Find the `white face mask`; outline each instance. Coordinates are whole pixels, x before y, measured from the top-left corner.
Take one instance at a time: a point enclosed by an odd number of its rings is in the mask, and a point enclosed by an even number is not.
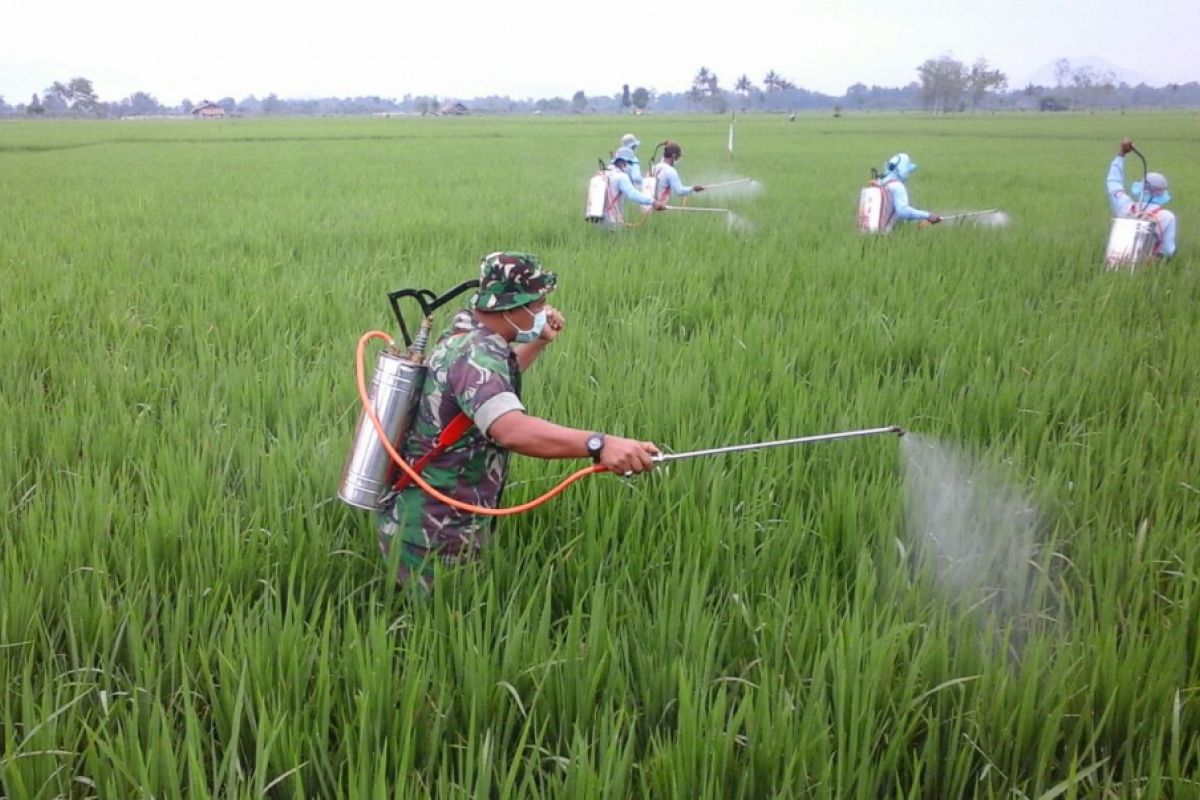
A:
[[[546,324],[547,318],[545,309],[543,308],[534,314],[532,325],[530,329],[520,329],[506,314],[505,318],[517,333],[514,339],[515,343],[526,343],[534,341],[538,339]]]

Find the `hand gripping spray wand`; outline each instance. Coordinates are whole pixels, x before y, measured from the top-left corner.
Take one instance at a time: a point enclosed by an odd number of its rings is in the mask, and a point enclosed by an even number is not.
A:
[[[596,464],[576,471],[543,495],[527,502],[506,508],[491,508],[465,503],[442,493],[427,483],[418,473],[426,458],[410,466],[395,449],[411,426],[427,369],[424,363],[424,352],[432,325],[432,312],[478,283],[472,281],[461,284],[440,297],[427,290],[401,290],[388,295],[408,348],[402,355],[389,335],[380,331],[370,331],[360,338],[357,349],[356,368],[359,394],[363,409],[338,492],[338,497],[351,506],[364,510],[377,511],[390,486],[394,463],[409,481],[437,500],[463,512],[488,516],[509,516],[536,508],[559,494],[569,486],[586,476],[608,471],[604,465]],[[724,454],[885,434],[904,435],[904,430],[896,425],[875,428],[713,448],[688,452],[660,454],[653,458],[660,463]],[[398,299],[410,297],[421,306],[424,316],[415,340],[410,338],[398,306]],[[366,343],[375,338],[386,340],[390,347],[381,353],[369,390],[365,381],[364,356]],[[461,415],[439,436],[438,449],[452,444],[470,427],[457,425]]]

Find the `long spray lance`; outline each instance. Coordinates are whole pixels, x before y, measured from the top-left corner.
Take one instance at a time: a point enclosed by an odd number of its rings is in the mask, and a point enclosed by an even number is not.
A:
[[[704,184],[705,191],[709,191],[714,189],[741,184],[754,182],[754,178],[742,178],[708,184]]]
[[[692,212],[709,213],[716,213],[727,214],[731,211],[725,208],[709,207],[679,206],[668,206],[663,210],[670,211]]]
[[[949,221],[958,219],[962,219],[998,213],[1000,209],[992,209],[966,212],[942,216],[939,218],[943,221]]]
[[[711,456],[761,450],[773,448],[838,440],[885,434],[904,435],[904,429],[898,426],[882,427],[799,437],[789,439],[711,448],[681,453],[660,454],[653,457],[654,462],[661,463]]]

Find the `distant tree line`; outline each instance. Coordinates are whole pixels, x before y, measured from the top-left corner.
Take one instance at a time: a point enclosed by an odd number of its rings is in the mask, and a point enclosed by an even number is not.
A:
[[[1200,107],[1200,81],[1156,87],[1119,82],[1113,74],[1085,66],[1075,67],[1066,58],[1055,62],[1055,86],[1009,87],[1007,76],[981,58],[969,66],[947,53],[928,59],[916,67],[917,79],[900,88],[855,83],[839,96],[806,90],[773,69],[764,74],[760,85],[744,73],[734,80],[732,88],[724,88],[717,73],[702,65],[686,90],[671,93],[625,83],[614,94],[589,96],[580,89],[572,97],[518,98],[495,95],[468,99],[407,94],[398,99],[375,96],[286,99],[272,93],[260,98],[252,94],[239,100],[226,96],[214,101],[184,99],[177,105],[166,105],[142,90],[116,101],[101,101],[92,82],[84,76],[53,84],[24,102],[10,103],[0,94],[0,116],[119,117],[186,115],[202,105],[219,105],[227,115],[255,116],[292,115],[436,114],[458,99],[474,114],[583,114],[708,112],[721,114],[733,109],[764,112],[816,110],[851,111],[918,110],[939,114],[989,110],[1026,110],[1055,111],[1072,109]]]
[[[917,67],[923,108],[933,113],[944,113],[965,110],[969,101],[971,110],[977,110],[989,99],[993,99],[1007,87],[1007,76],[998,70],[992,69],[986,60],[981,58],[970,68],[948,54],[927,60]]]

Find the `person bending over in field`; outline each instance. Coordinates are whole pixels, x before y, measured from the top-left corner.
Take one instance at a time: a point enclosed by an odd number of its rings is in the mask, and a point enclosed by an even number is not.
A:
[[[655,189],[655,200],[665,205],[670,199],[672,195],[679,196],[685,196],[704,191],[705,187],[701,185],[685,186],[681,181],[675,165],[682,155],[682,150],[678,143],[667,141],[663,147],[663,161],[654,167],[652,173],[656,180]]]
[[[883,174],[879,179],[879,185],[888,195],[889,202],[886,206],[889,210],[888,218],[884,221],[883,230],[890,231],[898,222],[909,221],[917,221],[936,224],[942,220],[939,215],[912,207],[909,203],[906,181],[918,167],[906,153],[900,153],[890,158],[884,165]]]
[[[402,453],[410,463],[433,450],[440,433],[462,412],[472,423],[463,437],[427,462],[422,478],[441,492],[469,505],[497,507],[506,481],[510,452],[546,459],[590,458],[617,474],[630,475],[654,468],[655,444],[563,426],[529,415],[520,399],[522,374],[564,329],[565,317],[545,300],[556,284],[556,274],[543,270],[537,257],[525,253],[497,252],[485,256],[480,265],[481,281],[467,308],[459,312],[427,357],[428,369],[412,428],[402,443]],[[399,547],[397,581],[404,582],[415,576],[425,588],[431,588],[435,562],[453,566],[474,560],[489,538],[492,517],[461,512],[428,496],[418,486],[408,483],[386,495],[378,520],[379,545],[385,557],[390,557],[392,546]]]
[[[1147,172],[1144,181],[1135,182],[1130,193],[1126,193],[1124,186],[1124,157],[1134,149],[1133,142],[1127,138],[1119,144],[1117,156],[1111,161],[1106,180],[1106,187],[1112,211],[1117,217],[1150,219],[1155,223],[1157,238],[1154,256],[1172,257],[1176,249],[1176,216],[1164,207],[1171,199],[1167,179],[1158,172]]]
[[[624,199],[657,210],[665,209],[665,204],[657,201],[634,186],[629,174],[630,169],[636,158],[631,149],[624,147],[617,150],[605,172],[607,187],[604,206],[604,223],[612,228],[624,225],[624,217],[621,207]]]

